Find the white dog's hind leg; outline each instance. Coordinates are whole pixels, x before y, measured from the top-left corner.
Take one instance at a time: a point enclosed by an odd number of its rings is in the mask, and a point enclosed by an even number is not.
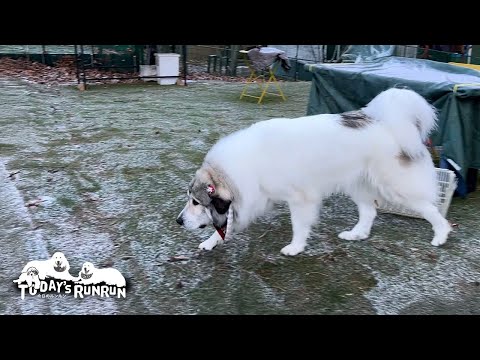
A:
[[[290,244],[281,249],[281,254],[293,256],[303,251],[307,243],[307,239],[310,233],[311,228],[317,218],[318,212],[318,205],[314,203],[289,203],[293,233],[293,238]]]
[[[210,238],[203,242],[199,245],[199,248],[205,250],[211,250],[217,245],[223,242],[223,240],[218,231],[215,231]]]
[[[367,200],[368,196],[363,197],[357,197],[353,199],[357,205],[359,214],[359,219],[356,225],[349,231],[345,231],[339,234],[338,237],[345,240],[360,240],[368,238],[370,234],[371,229],[374,220],[377,214],[373,198]]]
[[[434,246],[438,246],[444,244],[447,240],[448,234],[452,229],[450,225],[446,219],[439,212],[437,207],[427,201],[418,201],[420,202],[412,203],[408,204],[412,209],[418,212],[428,221],[432,224],[432,228],[434,232],[434,237],[431,243]]]

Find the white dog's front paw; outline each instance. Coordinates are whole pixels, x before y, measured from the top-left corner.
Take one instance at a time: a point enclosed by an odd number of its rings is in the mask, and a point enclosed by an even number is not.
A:
[[[212,239],[210,238],[208,239],[200,244],[199,243],[199,248],[205,250],[209,251],[213,249],[214,247],[220,243],[222,242],[217,240],[218,239]]]
[[[209,251],[213,249],[216,245],[216,242],[210,241],[211,240],[207,240],[199,244],[199,246],[198,246],[200,249]]]
[[[281,253],[288,256],[293,256],[298,254],[304,250],[305,246],[305,245],[290,244],[281,249]]]
[[[362,240],[368,238],[369,234],[368,233],[360,232],[348,231],[344,231],[337,236],[340,238],[346,240]]]
[[[223,243],[224,240],[222,238],[216,230],[208,239],[200,244],[199,247],[201,249],[209,251],[213,249],[216,245]]]

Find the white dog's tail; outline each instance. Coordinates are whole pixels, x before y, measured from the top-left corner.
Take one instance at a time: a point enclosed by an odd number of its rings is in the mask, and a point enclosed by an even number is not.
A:
[[[436,127],[437,115],[436,109],[432,106],[420,95],[412,90],[396,88],[391,88],[378,95],[362,110],[369,116],[386,125],[397,140],[402,150],[408,155],[415,157],[423,148],[423,144],[426,140],[430,132]]]

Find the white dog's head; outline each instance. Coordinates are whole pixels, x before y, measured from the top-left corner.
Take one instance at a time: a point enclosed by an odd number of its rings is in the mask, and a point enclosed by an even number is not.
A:
[[[85,262],[82,266],[81,270],[79,273],[79,277],[81,277],[83,279],[89,279],[92,277],[95,267],[91,262]]]
[[[66,271],[68,272],[70,268],[70,266],[65,256],[62,252],[58,252],[54,253],[51,259],[52,263],[53,263],[53,267],[56,272],[62,272]]]
[[[202,228],[212,224],[217,228],[225,228],[227,224],[227,215],[231,202],[231,195],[225,186],[219,181],[214,181],[215,177],[212,170],[201,168],[196,173],[190,184],[187,192],[188,196],[188,200],[186,205],[176,219],[177,223],[188,229],[193,229]]]

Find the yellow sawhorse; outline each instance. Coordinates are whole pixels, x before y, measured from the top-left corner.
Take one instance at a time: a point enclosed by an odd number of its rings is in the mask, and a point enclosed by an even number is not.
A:
[[[256,69],[252,66],[251,62],[248,57],[248,51],[243,50],[239,51],[244,55],[245,61],[250,71],[250,75],[249,76],[242,92],[240,96],[240,100],[244,97],[250,97],[258,99],[258,103],[259,105],[267,94],[281,97],[286,102],[286,98],[274,74],[274,72],[279,63],[278,61],[268,68],[268,80],[265,80],[265,71],[258,73]],[[252,95],[247,93],[249,86],[253,83],[257,83],[260,88],[261,93],[260,96]],[[278,88],[278,93],[273,93],[267,91],[270,84],[274,83]],[[261,77],[262,81],[258,81]]]

